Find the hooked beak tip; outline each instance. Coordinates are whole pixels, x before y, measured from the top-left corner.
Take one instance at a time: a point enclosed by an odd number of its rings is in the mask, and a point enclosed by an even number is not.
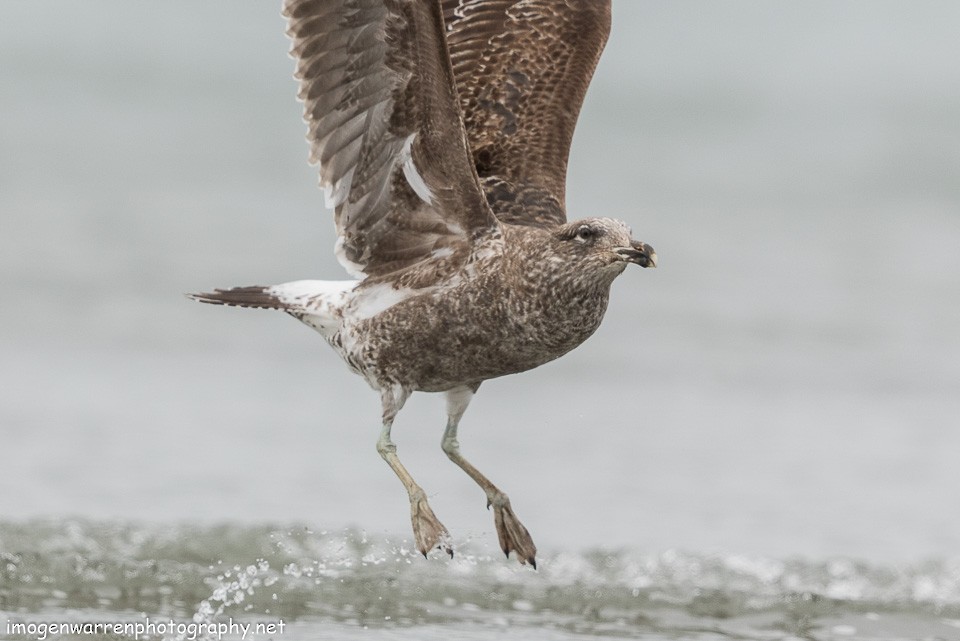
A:
[[[629,247],[620,248],[616,250],[617,254],[624,260],[641,266],[645,268],[656,268],[658,264],[658,258],[656,253],[653,248],[644,243],[639,242],[635,242]]]

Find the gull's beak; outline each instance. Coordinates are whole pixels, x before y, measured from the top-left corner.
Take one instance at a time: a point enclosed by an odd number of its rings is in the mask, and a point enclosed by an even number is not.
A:
[[[657,255],[652,247],[644,243],[637,241],[632,241],[631,246],[627,247],[618,248],[614,251],[625,261],[640,265],[642,267],[657,267]]]

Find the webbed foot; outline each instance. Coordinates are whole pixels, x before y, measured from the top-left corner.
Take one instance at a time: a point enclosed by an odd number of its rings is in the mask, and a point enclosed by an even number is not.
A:
[[[432,549],[441,549],[453,557],[453,551],[448,530],[437,518],[429,505],[425,496],[421,492],[417,495],[411,496],[411,518],[415,542],[418,550],[425,558]]]
[[[513,512],[508,497],[501,492],[488,499],[488,507],[494,510],[495,523],[501,548],[509,559],[510,552],[515,552],[517,557],[521,564],[529,564],[536,570],[536,547],[529,533]]]

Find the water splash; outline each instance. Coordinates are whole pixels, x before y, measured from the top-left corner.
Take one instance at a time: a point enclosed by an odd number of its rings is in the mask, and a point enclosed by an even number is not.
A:
[[[100,613],[146,613],[207,624],[229,617],[276,617],[291,622],[321,622],[355,628],[473,625],[491,629],[523,627],[579,634],[627,636],[645,633],[683,633],[691,635],[738,635],[748,638],[839,638],[878,621],[911,620],[939,626],[935,636],[960,639],[960,559],[930,561],[898,567],[873,565],[852,559],[807,560],[758,558],[740,555],[701,555],[671,550],[656,555],[628,549],[544,554],[537,573],[468,541],[451,561],[443,554],[424,561],[408,542],[373,538],[360,531],[316,532],[304,526],[194,525],[143,525],[50,520],[0,524],[0,609],[22,619],[41,612],[79,610],[91,618]]]

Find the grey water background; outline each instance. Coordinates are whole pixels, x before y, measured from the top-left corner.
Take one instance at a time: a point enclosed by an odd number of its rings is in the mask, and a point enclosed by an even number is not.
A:
[[[734,2],[617,0],[613,33],[584,108],[571,157],[568,203],[571,216],[608,215],[625,219],[661,256],[659,270],[630,270],[616,282],[605,324],[581,349],[533,372],[485,383],[461,425],[465,454],[511,495],[515,508],[545,555],[596,548],[775,558],[860,559],[883,565],[956,557],[960,539],[960,30],[960,5],[946,1]],[[310,167],[278,2],[163,2],[5,0],[0,5],[0,505],[0,521],[31,524],[36,517],[153,523],[308,523],[331,531],[352,525],[375,537],[409,537],[407,501],[400,484],[374,451],[380,408],[377,396],[310,332],[283,315],[197,306],[181,294],[211,287],[345,276],[331,255],[335,232]],[[413,397],[393,429],[401,456],[460,545],[475,545],[497,557],[496,536],[481,493],[439,450],[444,408],[439,396]]]

